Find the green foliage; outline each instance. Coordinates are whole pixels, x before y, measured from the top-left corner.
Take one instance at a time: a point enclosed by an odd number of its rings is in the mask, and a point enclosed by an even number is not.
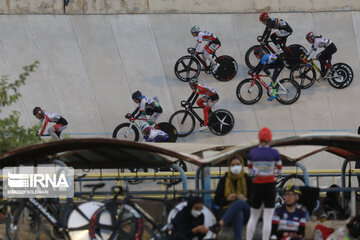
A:
[[[16,111],[12,111],[10,115],[4,119],[0,119],[0,153],[6,152],[16,148],[22,147],[42,141],[35,135],[36,131],[35,127],[31,128],[26,128],[23,126],[19,125],[19,121],[20,113]],[[18,79],[13,82],[9,83],[9,76],[5,75],[1,76],[0,81],[0,113],[2,107],[9,106],[17,101],[21,96],[19,90],[20,86],[24,85],[26,80],[30,73],[35,71],[39,64],[36,60],[33,64],[29,65],[23,67],[24,72],[20,74]]]

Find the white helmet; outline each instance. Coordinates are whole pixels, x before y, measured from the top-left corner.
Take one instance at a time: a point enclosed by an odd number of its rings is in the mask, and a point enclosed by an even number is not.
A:
[[[149,124],[148,122],[145,122],[141,124],[140,129],[142,131],[143,131],[151,126]]]
[[[192,26],[191,30],[191,34],[198,33],[200,31],[200,27],[197,25],[193,25],[195,26]]]

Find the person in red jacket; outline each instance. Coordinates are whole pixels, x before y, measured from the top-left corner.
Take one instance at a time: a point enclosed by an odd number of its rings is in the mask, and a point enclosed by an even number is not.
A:
[[[272,133],[270,129],[264,126],[259,132],[258,137],[260,142],[259,146],[249,150],[247,163],[250,174],[254,177],[253,182],[252,193],[250,199],[250,218],[247,225],[246,234],[246,240],[252,240],[256,226],[260,216],[262,203],[264,205],[263,218],[263,223],[262,240],[268,240],[270,237],[272,225],[272,220],[275,208],[275,199],[276,195],[275,186],[275,170],[280,173],[282,169],[282,163],[279,152],[268,145],[272,139]]]
[[[208,86],[198,83],[198,79],[197,78],[193,78],[189,81],[189,85],[193,92],[187,101],[189,104],[192,100],[194,102],[195,100],[199,107],[203,108],[204,114],[204,121],[203,125],[199,130],[199,131],[203,131],[207,129],[208,128],[207,123],[208,125],[208,113],[215,104],[219,100],[219,96],[214,89]],[[200,98],[196,101],[196,100],[200,94],[201,95],[203,96]]]

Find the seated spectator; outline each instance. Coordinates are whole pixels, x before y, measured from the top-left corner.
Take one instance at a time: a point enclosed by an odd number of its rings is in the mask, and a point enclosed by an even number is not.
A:
[[[302,205],[298,204],[299,196],[301,193],[298,187],[291,184],[286,187],[284,191],[284,205],[276,209],[273,218],[272,222],[272,226],[271,239],[287,240],[304,239],[305,234],[306,212],[305,208]]]
[[[326,216],[328,220],[335,220],[335,219],[339,220],[343,220],[348,218],[349,216],[350,215],[346,214],[346,209],[343,209],[339,202],[340,198],[340,192],[326,192],[326,196],[323,203]],[[329,187],[331,188],[339,188],[339,186],[335,184],[334,184]]]
[[[209,230],[204,224],[204,216],[201,211],[203,207],[203,202],[202,198],[198,197],[191,197],[188,201],[186,206],[182,210],[177,213],[175,217],[172,221],[173,227],[172,233],[169,239],[172,240],[190,240],[196,237],[199,239],[201,239],[206,235]]]
[[[234,239],[238,240],[242,240],[242,226],[247,223],[250,213],[250,207],[247,202],[249,198],[251,190],[252,181],[248,174],[244,173],[244,162],[242,158],[237,155],[230,160],[228,165],[229,167],[228,171],[225,176],[220,179],[215,193],[215,204],[219,206],[220,208],[218,215],[219,223],[221,227],[225,224],[229,226],[232,226],[234,234]]]

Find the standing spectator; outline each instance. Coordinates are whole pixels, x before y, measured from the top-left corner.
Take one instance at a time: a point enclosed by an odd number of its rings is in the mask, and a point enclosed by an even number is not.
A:
[[[279,152],[268,145],[272,139],[272,131],[268,128],[264,127],[259,132],[258,137],[260,142],[259,146],[254,148],[249,151],[247,164],[252,176],[254,176],[252,191],[250,201],[251,208],[250,213],[250,218],[247,225],[246,234],[246,240],[252,240],[255,231],[256,225],[260,217],[261,211],[261,205],[264,204],[263,222],[262,239],[264,240],[268,240],[271,234],[272,220],[275,204],[275,167],[280,174],[282,167],[282,163]]]
[[[250,197],[251,187],[252,184],[251,179],[248,174],[244,172],[244,162],[241,156],[235,156],[228,162],[229,169],[225,176],[220,179],[215,193],[215,204],[220,207],[218,217],[222,219],[218,222],[222,228],[224,224],[232,226],[235,240],[242,240],[242,234],[243,224],[246,224],[249,218],[250,212],[250,207],[247,201]]]
[[[283,239],[288,239],[292,240],[299,239],[303,239],[305,235],[306,212],[303,206],[297,203],[299,199],[301,192],[297,186],[290,184],[285,188],[284,193],[284,205],[276,209],[273,217],[272,224],[272,236],[276,236],[276,239],[282,240]]]
[[[203,207],[203,202],[202,198],[198,197],[191,197],[188,201],[186,206],[182,210],[177,213],[175,217],[172,221],[174,227],[172,231],[172,235],[170,236],[169,240],[191,240],[195,237],[198,237],[198,239],[202,239],[206,235],[209,230],[204,224],[204,216],[201,211]]]

